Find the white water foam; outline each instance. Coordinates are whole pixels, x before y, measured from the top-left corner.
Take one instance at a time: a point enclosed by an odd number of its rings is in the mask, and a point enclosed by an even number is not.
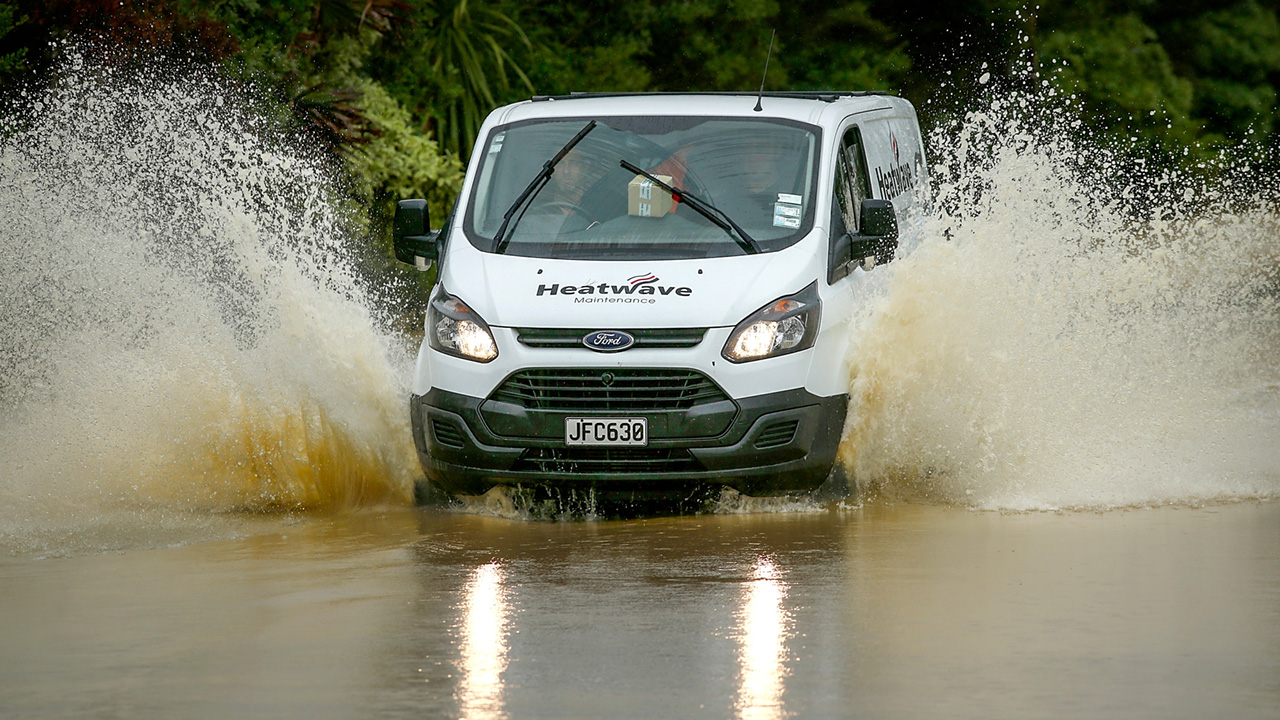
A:
[[[120,524],[138,523],[142,536],[160,527],[198,526],[212,511],[339,507],[410,500],[416,468],[405,405],[408,359],[390,335],[379,331],[372,306],[349,259],[350,226],[339,212],[333,171],[322,159],[290,144],[212,72],[168,80],[162,68],[126,76],[88,69],[83,56],[70,50],[53,88],[28,97],[30,109],[0,132],[0,216],[4,223],[0,294],[6,317],[0,335],[0,539],[18,548],[56,550],[56,544],[84,532],[114,539]],[[101,547],[128,546],[129,540],[104,539]]]
[[[863,488],[883,496],[1001,510],[1099,509],[1268,498],[1280,492],[1280,227],[1273,199],[1263,196],[1249,163],[1228,160],[1219,185],[1196,183],[1189,174],[1151,171],[1079,139],[1069,105],[1053,106],[1046,98],[1007,97],[930,138],[938,203],[918,250],[884,269],[886,290],[857,320],[851,414],[841,454]],[[1035,115],[1069,119],[1057,125],[1026,119]]]
[[[0,333],[0,542],[19,551],[63,553],[181,542],[225,532],[224,511],[343,507],[408,500],[417,469],[403,401],[410,365],[396,339],[378,329],[375,307],[348,260],[349,228],[337,208],[332,169],[314,155],[282,142],[241,97],[211,75],[168,82],[158,73],[124,77],[89,72],[73,51],[55,88],[31,98],[31,111],[0,134],[0,216],[6,224],[0,295],[6,318]],[[1167,199],[1147,204],[1103,189],[1115,162],[1060,133],[1028,129],[999,103],[931,140],[940,210],[926,222],[926,240],[915,253],[882,269],[885,291],[859,318],[845,459],[871,494],[995,509],[1109,508],[1270,497],[1280,493],[1280,335],[1277,310],[1277,215],[1261,199],[1205,189],[1175,175],[1146,178]],[[818,506],[787,501],[732,502],[718,511],[814,511]]]

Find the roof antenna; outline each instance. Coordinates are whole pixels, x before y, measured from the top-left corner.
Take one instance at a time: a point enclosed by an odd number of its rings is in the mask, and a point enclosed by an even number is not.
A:
[[[770,44],[766,58],[766,62],[756,106],[754,107],[754,111],[758,112],[762,111],[762,106],[761,102],[765,83],[765,79],[767,76],[767,70],[776,33],[776,27],[771,32]]]

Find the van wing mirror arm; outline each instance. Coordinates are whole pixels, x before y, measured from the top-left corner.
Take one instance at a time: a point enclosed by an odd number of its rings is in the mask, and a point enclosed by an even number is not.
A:
[[[828,265],[828,284],[833,284],[849,274],[852,255],[853,236],[846,231],[832,241]]]
[[[865,270],[869,270],[878,265],[888,261],[881,258],[891,258],[897,242],[881,237],[844,233],[841,237],[837,238],[832,247],[828,270],[828,282],[833,283],[848,275],[854,267],[861,266]]]

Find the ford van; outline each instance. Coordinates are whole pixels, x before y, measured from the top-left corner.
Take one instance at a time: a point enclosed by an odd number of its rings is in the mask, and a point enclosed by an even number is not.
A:
[[[928,196],[927,166],[915,110],[904,99],[875,92],[777,92],[773,93],[585,94],[538,97],[494,110],[481,127],[460,194],[442,229],[432,230],[424,200],[400,200],[393,223],[396,258],[425,270],[438,264],[409,401],[414,441],[429,486],[452,495],[479,495],[496,486],[550,487],[599,492],[669,492],[692,486],[731,487],[748,496],[801,493],[815,489],[832,473],[848,409],[850,320],[883,266],[909,246]]]

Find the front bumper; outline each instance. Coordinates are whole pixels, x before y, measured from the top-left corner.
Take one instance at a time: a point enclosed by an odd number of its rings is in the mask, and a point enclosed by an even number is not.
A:
[[[415,444],[428,481],[451,494],[480,495],[495,485],[554,486],[562,489],[628,492],[667,491],[699,484],[730,486],[748,495],[771,495],[812,490],[823,484],[834,462],[848,407],[848,395],[819,397],[801,388],[678,410],[611,412],[532,410],[497,415],[487,400],[438,389],[409,398]],[[651,436],[647,448],[567,448],[563,436],[565,417],[593,414],[604,417],[641,416],[647,418]]]

